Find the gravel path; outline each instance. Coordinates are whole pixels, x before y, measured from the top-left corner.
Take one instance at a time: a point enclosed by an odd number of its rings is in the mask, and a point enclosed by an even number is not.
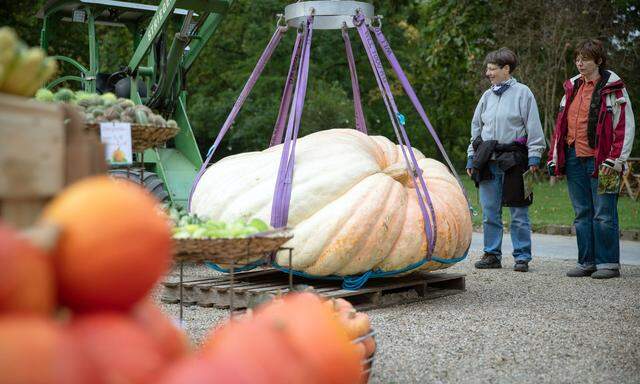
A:
[[[589,278],[566,278],[564,273],[574,262],[538,259],[531,264],[531,273],[516,273],[511,270],[511,259],[506,257],[503,270],[476,271],[471,264],[480,256],[476,254],[448,271],[467,273],[467,291],[461,294],[432,300],[368,311],[377,334],[378,350],[371,383],[640,383],[640,266],[622,266],[623,278],[600,282]],[[228,316],[228,311],[195,307],[185,307],[185,328],[195,342],[201,341],[213,324]],[[201,267],[191,267],[184,272],[190,277],[212,274]],[[163,305],[164,310],[177,317],[178,305]]]

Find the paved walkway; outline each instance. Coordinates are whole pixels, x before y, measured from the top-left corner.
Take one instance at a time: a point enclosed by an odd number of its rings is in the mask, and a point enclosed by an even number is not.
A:
[[[534,233],[532,236],[532,244],[533,258],[547,258],[559,260],[577,260],[577,246],[575,236],[564,236],[541,234]],[[632,265],[640,265],[640,242],[632,241],[621,241],[621,264]],[[471,247],[471,251],[482,251],[483,247],[483,233],[474,232]],[[510,234],[505,233],[503,239],[502,250],[504,256],[510,256],[513,250]]]

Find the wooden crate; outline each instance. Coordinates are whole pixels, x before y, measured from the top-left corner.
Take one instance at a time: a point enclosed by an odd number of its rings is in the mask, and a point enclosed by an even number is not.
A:
[[[48,201],[67,185],[80,178],[107,171],[102,146],[96,133],[86,131],[81,115],[72,107],[65,105],[45,103],[12,95],[0,94],[0,219],[20,228],[28,227],[36,220],[41,210]]]
[[[341,282],[333,280],[309,279],[293,276],[294,289],[310,289],[319,295],[328,298],[344,298],[350,301],[357,309],[362,310],[440,297],[460,293],[465,290],[465,274],[417,272],[409,275],[390,278],[372,279],[362,288],[355,290],[342,289]],[[182,304],[208,307],[229,308],[232,304],[234,308],[244,308],[252,306],[273,297],[290,291],[288,274],[272,269],[235,273],[233,283],[228,275],[182,282]],[[166,303],[180,303],[180,282],[164,282],[161,300]],[[393,295],[399,293],[408,293],[416,291],[415,297],[411,298],[401,295]]]

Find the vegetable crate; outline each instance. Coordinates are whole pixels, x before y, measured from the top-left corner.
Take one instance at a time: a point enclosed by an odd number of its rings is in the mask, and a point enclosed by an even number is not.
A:
[[[94,174],[106,172],[103,149],[97,134],[86,131],[81,117],[73,110],[65,106],[41,103],[24,98],[0,93],[0,218],[17,227],[27,227],[35,221],[45,203],[67,185],[81,178]]]
[[[167,303],[181,303],[185,305],[196,305],[207,307],[230,308],[249,308],[285,293],[297,290],[310,290],[325,298],[344,298],[351,302],[356,309],[363,310],[440,297],[460,293],[465,290],[465,274],[419,272],[399,277],[370,280],[365,287],[355,290],[344,290],[339,281],[309,279],[290,275],[274,269],[265,269],[256,271],[235,273],[235,274],[202,279],[183,281],[182,286],[182,301],[180,300],[181,282],[163,282],[162,300]]]

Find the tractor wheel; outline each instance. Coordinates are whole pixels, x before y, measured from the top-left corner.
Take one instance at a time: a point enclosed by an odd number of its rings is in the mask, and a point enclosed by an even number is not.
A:
[[[169,196],[164,186],[164,182],[160,179],[156,173],[145,170],[142,182],[144,186],[160,203],[169,202]],[[109,174],[113,177],[122,179],[126,179],[140,185],[141,173],[141,168],[132,168],[128,171],[125,169],[119,169],[109,170]]]

